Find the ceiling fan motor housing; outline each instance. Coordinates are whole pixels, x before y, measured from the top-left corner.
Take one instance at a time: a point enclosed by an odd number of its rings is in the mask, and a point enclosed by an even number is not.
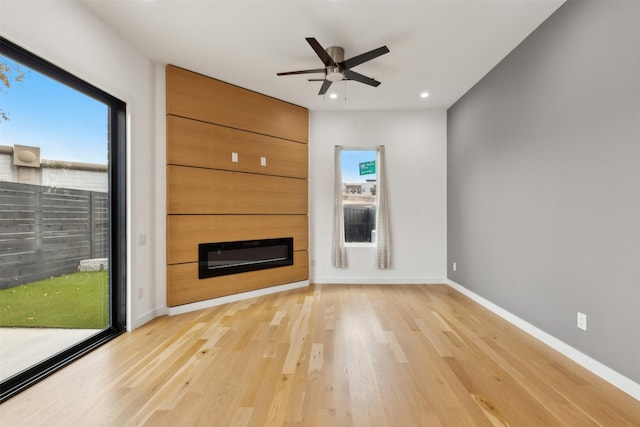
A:
[[[343,69],[338,65],[334,66],[328,66],[326,69],[326,79],[332,82],[340,81],[344,78]],[[333,46],[326,49],[326,53],[330,56],[336,65],[344,61],[344,48],[336,46]]]

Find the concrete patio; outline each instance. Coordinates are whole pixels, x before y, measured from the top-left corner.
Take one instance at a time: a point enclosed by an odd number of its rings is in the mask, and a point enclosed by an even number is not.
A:
[[[99,329],[65,329],[43,328],[0,328],[0,382],[59,352],[99,332]]]

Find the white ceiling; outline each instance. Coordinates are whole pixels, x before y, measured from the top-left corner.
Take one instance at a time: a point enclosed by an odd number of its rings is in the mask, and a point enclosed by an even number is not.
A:
[[[389,110],[447,108],[456,101],[562,4],[565,0],[498,0],[358,1],[350,0],[299,1],[141,0],[83,0],[96,14],[147,57],[161,64],[169,63],[314,110]],[[276,72],[320,68],[324,65],[304,39],[314,36],[325,48],[336,45],[345,48],[345,59],[385,45],[391,52],[353,69],[382,83],[377,89],[354,81],[334,83],[331,89],[339,89],[339,97],[336,101],[317,94],[321,83],[306,80],[319,75],[276,76]],[[418,95],[427,90],[431,96],[424,99]]]

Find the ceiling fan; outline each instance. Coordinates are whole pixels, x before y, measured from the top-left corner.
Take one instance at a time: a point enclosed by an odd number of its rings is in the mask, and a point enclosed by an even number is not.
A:
[[[380,82],[351,70],[354,67],[382,55],[390,52],[386,45],[357,56],[344,60],[344,48],[336,46],[329,47],[325,50],[315,38],[310,37],[305,39],[313,49],[324,64],[324,68],[285,72],[277,73],[278,76],[302,74],[325,73],[324,79],[309,79],[309,81],[322,81],[323,83],[318,94],[323,95],[325,94],[333,82],[344,80],[352,80],[372,86],[376,87],[380,85]]]

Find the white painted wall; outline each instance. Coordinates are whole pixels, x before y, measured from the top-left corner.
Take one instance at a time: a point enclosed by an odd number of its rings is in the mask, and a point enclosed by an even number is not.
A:
[[[13,164],[13,155],[7,154],[0,154],[0,181],[7,182],[17,182],[61,188],[66,188],[90,191],[103,192],[108,192],[108,173],[105,171],[92,171],[80,169],[66,168],[52,168],[46,167],[32,168],[17,166]],[[27,182],[23,181],[24,172],[28,172],[31,179]]]
[[[155,224],[159,216],[165,213],[155,211],[155,198],[157,190],[154,181],[157,165],[155,161],[155,69],[152,62],[140,54],[101,21],[93,15],[87,7],[78,2],[2,1],[0,5],[0,27],[4,37],[117,97],[127,103],[128,133],[128,203],[129,289],[128,326],[133,329],[167,309],[164,301],[165,283],[156,279],[155,272],[165,268],[155,256],[156,241],[164,245],[165,236],[156,234]]]
[[[6,154],[0,154],[0,181],[7,182],[13,182],[17,181],[17,166],[13,166],[13,156]]]
[[[40,185],[61,188],[67,188],[100,192],[108,192],[108,172],[80,170],[60,168],[41,168],[42,179]]]
[[[311,112],[309,153],[310,163],[310,278],[312,283],[444,283],[446,276],[446,111],[442,110],[416,111],[352,112]],[[378,270],[375,264],[375,247],[347,247],[348,268],[338,269],[331,266],[331,242],[333,210],[333,162],[335,146],[385,145],[386,151],[388,189],[391,219],[392,269]]]

